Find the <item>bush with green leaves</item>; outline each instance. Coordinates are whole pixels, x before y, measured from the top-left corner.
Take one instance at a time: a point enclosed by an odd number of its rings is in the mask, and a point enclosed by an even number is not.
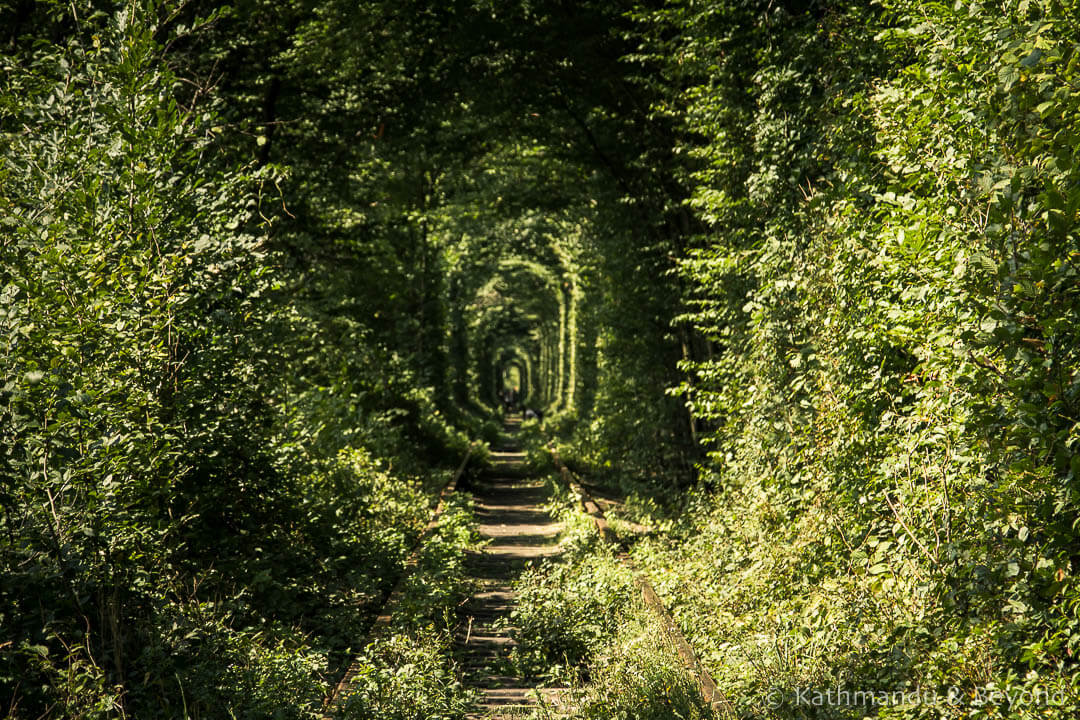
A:
[[[650,610],[639,603],[633,603],[626,611],[615,633],[606,640],[589,664],[589,683],[571,692],[570,711],[567,716],[576,720],[615,720],[623,718],[638,720],[707,720],[716,716],[703,698],[699,687],[671,646],[666,642],[664,631]]]
[[[257,628],[239,626],[229,604],[206,601],[185,604],[164,604],[156,621],[158,636],[148,640],[137,661],[139,666],[153,670],[153,679],[157,685],[132,685],[126,705],[133,708],[152,708],[161,715],[184,717],[287,718],[315,718],[326,691],[324,677],[327,661],[325,652],[311,646],[307,639],[288,626],[270,624]],[[175,706],[163,701],[166,696],[175,701]],[[164,683],[170,692],[162,692]]]
[[[461,672],[452,656],[458,622],[457,609],[474,587],[465,569],[465,551],[475,545],[477,540],[470,499],[466,495],[455,493],[448,497],[438,523],[419,549],[416,563],[399,588],[401,594],[393,609],[393,616],[388,630],[368,645],[353,661],[354,676],[350,686],[335,709],[335,717],[363,719],[419,720],[464,718],[472,708],[472,694],[461,684]]]
[[[456,668],[449,660],[451,639],[448,635],[429,629],[420,629],[411,633],[398,634],[372,643],[357,660],[356,673],[353,684],[341,700],[338,717],[353,720],[426,720],[433,719],[446,720],[463,719],[472,708],[469,694],[461,685]]]
[[[458,606],[474,588],[474,581],[470,578],[465,564],[466,550],[475,548],[478,541],[473,512],[471,496],[461,493],[453,493],[446,498],[436,528],[424,538],[415,566],[401,586],[402,596],[395,621],[398,626],[415,628],[433,623],[448,633],[456,626]]]
[[[258,378],[263,361],[238,330],[244,324],[258,326],[269,319],[258,298],[273,284],[265,267],[255,191],[270,174],[214,167],[210,118],[183,109],[171,91],[178,79],[158,63],[147,10],[135,7],[110,17],[91,12],[67,45],[39,43],[24,54],[5,54],[0,119],[3,131],[0,276],[0,353],[4,383],[0,396],[3,553],[0,608],[12,645],[0,661],[0,680],[26,712],[39,712],[50,704],[49,668],[40,661],[28,666],[18,648],[45,646],[57,672],[103,675],[108,695],[137,669],[147,616],[191,548],[189,531],[207,500],[225,510],[243,502],[254,515],[263,509],[257,472],[198,497],[191,487],[214,484],[224,469],[264,463],[242,438],[267,419],[263,407],[241,389]]]
[[[513,635],[519,643],[514,652],[514,663],[520,673],[557,679],[580,672],[603,642],[615,631],[634,592],[630,572],[597,542],[598,537],[593,532],[591,544],[581,546],[582,552],[567,552],[560,558],[546,561],[527,570],[515,583],[517,602],[509,618],[515,628]]]
[[[340,307],[353,301],[319,294],[341,278],[317,285],[281,251],[284,169],[236,155],[215,88],[190,74],[188,49],[229,14],[156,1],[103,9],[90,2],[62,4],[0,5],[6,37],[0,57],[0,619],[0,703],[17,716],[305,716],[317,711],[324,691],[391,584],[430,510],[430,494],[450,477],[431,463],[457,464],[467,442],[440,415],[431,390],[416,383],[412,365],[371,339],[371,330]]]
[[[698,687],[669,643],[653,612],[640,601],[632,570],[611,554],[599,536],[592,518],[571,505],[567,496],[557,497],[551,510],[563,522],[559,556],[527,570],[515,584],[517,605],[510,615],[519,644],[513,655],[514,670],[521,675],[542,677],[545,682],[570,686],[556,705],[571,718],[712,718]],[[539,709],[529,717],[546,717],[544,709]]]

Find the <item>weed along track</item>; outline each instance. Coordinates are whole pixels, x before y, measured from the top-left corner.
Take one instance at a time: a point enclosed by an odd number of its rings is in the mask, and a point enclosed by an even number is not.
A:
[[[389,591],[362,644],[370,646],[392,635],[396,616],[400,615],[401,606],[409,603],[410,583],[425,571],[422,565],[424,552],[434,547],[433,539],[438,531],[475,447],[471,445],[456,470],[441,492],[427,524],[416,541],[396,585]],[[356,689],[358,678],[371,671],[368,657],[356,657],[347,667],[343,676],[333,687],[322,703],[322,720],[330,720],[340,714],[347,703],[346,697]],[[345,710],[346,716],[352,711]]]
[[[634,573],[634,585],[640,593],[642,602],[654,615],[666,641],[675,652],[695,683],[703,701],[722,717],[728,718],[736,715],[735,709],[728,698],[721,692],[716,683],[704,666],[658,595],[647,575],[638,568],[607,522],[604,512],[592,497],[576,480],[573,474],[561,461],[557,453],[552,451],[553,458],[558,466],[561,480],[578,499],[583,510],[591,517],[602,540],[615,548],[617,559]]]
[[[489,543],[471,554],[466,564],[477,584],[477,590],[462,607],[456,643],[456,650],[465,685],[478,691],[477,709],[470,717],[504,717],[542,705],[551,707],[557,704],[558,690],[538,690],[536,681],[515,676],[511,669],[511,653],[516,644],[512,636],[511,614],[516,600],[512,585],[529,563],[556,554],[559,526],[542,508],[547,494],[542,480],[526,475],[522,470],[524,455],[511,440],[493,454],[493,468],[488,475],[471,483],[479,534]],[[513,430],[517,423],[510,421],[507,428]]]

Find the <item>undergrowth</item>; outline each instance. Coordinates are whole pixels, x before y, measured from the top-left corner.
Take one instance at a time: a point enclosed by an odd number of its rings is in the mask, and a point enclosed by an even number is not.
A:
[[[546,684],[569,687],[557,703],[559,710],[582,720],[625,718],[711,718],[698,689],[663,636],[655,617],[640,601],[631,570],[616,558],[611,548],[603,543],[591,518],[575,508],[569,490],[551,478],[554,496],[549,509],[562,522],[561,555],[527,571],[515,585],[519,602],[512,614],[519,643],[513,658],[516,671],[521,675],[541,677]],[[532,714],[537,718],[546,717],[550,710],[543,707]]]
[[[459,670],[452,656],[457,605],[474,589],[464,567],[465,550],[477,542],[470,500],[464,494],[449,495],[438,525],[424,541],[414,570],[402,583],[400,600],[395,607],[389,630],[369,643],[354,660],[354,681],[342,699],[336,716],[346,720],[449,720],[464,718],[471,706],[472,696],[461,684]]]
[[[911,540],[864,536],[860,539],[834,508],[812,503],[799,505],[798,513],[784,512],[774,490],[753,482],[714,499],[703,499],[668,536],[645,539],[634,549],[634,558],[649,570],[658,590],[720,686],[733,697],[742,715],[815,718],[896,717],[1046,718],[1072,716],[1078,706],[1078,694],[1059,664],[1041,672],[1049,657],[1038,650],[1054,639],[1030,634],[1009,598],[986,590],[986,610],[970,618],[954,615],[949,574],[926,570]],[[1026,658],[1020,671],[1011,657]]]
[[[573,689],[569,696],[572,720],[619,720],[632,718],[636,720],[708,720],[716,716],[704,701],[697,685],[664,638],[663,630],[653,614],[639,602],[634,602],[625,612],[614,635],[598,648],[590,664],[590,682]]]

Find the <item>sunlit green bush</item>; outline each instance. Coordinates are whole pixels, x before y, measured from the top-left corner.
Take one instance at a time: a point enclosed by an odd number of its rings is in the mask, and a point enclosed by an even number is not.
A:
[[[574,553],[568,545],[563,545],[565,553],[562,558],[544,562],[526,571],[514,585],[518,595],[517,605],[510,614],[519,645],[515,650],[515,663],[521,673],[559,677],[575,674],[585,666],[604,640],[615,631],[632,597],[633,589],[630,573],[599,542],[595,532],[588,533],[587,525],[582,525],[590,541],[578,544],[579,551]]]
[[[716,716],[703,699],[699,688],[671,647],[664,641],[664,632],[650,612],[639,604],[633,604],[612,636],[608,638],[590,664],[589,683],[574,693],[569,717],[582,720],[615,720],[623,718],[638,720],[668,720],[675,718],[686,720],[705,720]]]
[[[673,90],[667,110],[682,123],[692,189],[689,204],[705,227],[680,266],[692,289],[682,319],[710,342],[708,356],[682,364],[694,377],[680,389],[698,418],[711,459],[702,465],[702,481],[716,499],[688,513],[673,542],[649,541],[637,550],[708,664],[749,713],[762,713],[767,690],[843,683],[881,689],[964,687],[960,711],[979,717],[998,711],[971,701],[976,687],[1057,688],[1075,685],[1075,609],[1078,391],[1077,192],[1077,27],[1074,2],[929,3],[892,0],[881,3],[719,3],[639,16]],[[1067,708],[1008,707],[1013,718],[1068,712]],[[822,718],[860,711],[832,707],[791,710]],[[889,716],[931,716],[937,709],[889,708]]]
[[[433,719],[450,720],[464,718],[471,708],[469,695],[460,683],[456,669],[448,660],[449,637],[433,631],[421,630],[412,634],[398,634],[370,645],[358,660],[355,684],[342,700],[339,717],[358,720],[429,720]]]

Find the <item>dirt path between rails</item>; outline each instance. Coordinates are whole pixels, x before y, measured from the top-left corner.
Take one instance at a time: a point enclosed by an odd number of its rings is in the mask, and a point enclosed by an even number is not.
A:
[[[480,535],[491,542],[479,552],[470,553],[467,566],[480,587],[462,607],[456,651],[466,686],[479,690],[480,696],[473,718],[507,718],[525,715],[543,705],[556,714],[560,692],[556,689],[537,689],[537,680],[511,675],[509,656],[516,643],[511,636],[511,612],[516,600],[511,586],[529,562],[557,554],[556,537],[561,527],[541,507],[548,497],[542,480],[524,476],[520,469],[525,456],[511,444],[493,453],[494,468],[485,478],[471,483]]]

